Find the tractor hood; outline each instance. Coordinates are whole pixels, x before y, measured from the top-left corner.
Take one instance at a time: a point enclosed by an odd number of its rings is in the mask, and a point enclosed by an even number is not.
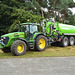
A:
[[[0,48],[2,48],[11,46],[11,45],[14,41],[15,40],[19,38],[25,38],[24,32],[16,32],[7,34],[1,36],[0,43]]]
[[[1,36],[1,38],[4,37],[11,37],[9,38],[15,37],[13,38],[19,37],[17,38],[21,37],[24,38],[24,32],[16,32],[12,33],[9,33]]]

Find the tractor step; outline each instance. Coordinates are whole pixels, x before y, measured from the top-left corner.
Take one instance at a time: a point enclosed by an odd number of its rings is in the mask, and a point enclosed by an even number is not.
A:
[[[29,42],[29,47],[30,49],[34,49],[34,42]]]

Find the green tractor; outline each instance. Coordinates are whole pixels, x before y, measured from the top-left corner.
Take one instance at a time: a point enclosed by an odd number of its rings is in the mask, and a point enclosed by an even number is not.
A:
[[[2,36],[1,35],[0,46],[1,50],[5,53],[11,52],[13,54],[18,56],[21,55],[25,54],[27,49],[29,48],[30,49],[34,49],[38,51],[44,51],[46,49],[47,45],[47,38],[44,34],[43,32],[39,32],[39,28],[38,30],[39,25],[35,23],[20,23],[16,26],[18,26],[18,32],[17,32],[6,34]]]

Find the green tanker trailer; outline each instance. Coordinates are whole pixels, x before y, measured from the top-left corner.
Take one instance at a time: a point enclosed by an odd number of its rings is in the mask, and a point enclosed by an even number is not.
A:
[[[70,46],[74,45],[75,41],[75,26],[70,25],[62,24],[55,22],[57,23],[51,22],[45,22],[43,26],[43,32],[39,32],[39,25],[35,23],[20,23],[16,26],[18,26],[18,32],[11,33],[7,34],[1,36],[0,44],[0,48],[1,48],[3,52],[7,53],[10,52],[15,55],[21,55],[25,54],[27,49],[32,49],[40,51],[44,51],[46,49],[47,45],[53,45],[57,44],[55,45],[59,44],[61,46],[65,47],[69,45],[72,45]]]
[[[58,23],[47,22],[45,25],[46,29],[46,33],[47,37],[49,37],[51,39],[50,42],[51,45],[59,45],[65,47],[69,45],[71,46],[75,44],[75,26],[71,25],[64,24]]]

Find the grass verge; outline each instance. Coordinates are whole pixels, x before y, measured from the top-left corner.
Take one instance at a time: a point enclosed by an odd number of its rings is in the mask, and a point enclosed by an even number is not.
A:
[[[25,55],[19,56],[14,56],[10,53],[3,53],[0,49],[0,58],[23,58],[36,57],[62,57],[75,56],[75,46],[63,47],[58,47],[52,46],[48,46],[46,50],[41,52],[38,52],[33,50],[31,51],[27,51]]]

